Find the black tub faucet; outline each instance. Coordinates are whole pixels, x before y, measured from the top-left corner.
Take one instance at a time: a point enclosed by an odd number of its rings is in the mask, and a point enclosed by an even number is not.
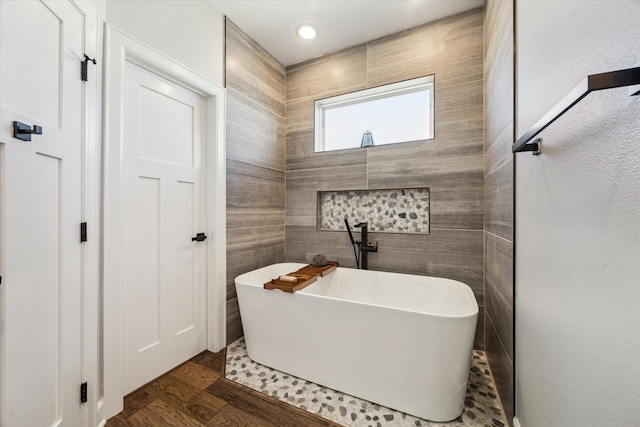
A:
[[[368,253],[378,251],[378,242],[376,242],[375,246],[370,245],[368,238],[368,222],[360,222],[353,227],[361,229],[361,241],[357,243],[359,243],[359,248],[360,268],[366,270],[368,269]]]

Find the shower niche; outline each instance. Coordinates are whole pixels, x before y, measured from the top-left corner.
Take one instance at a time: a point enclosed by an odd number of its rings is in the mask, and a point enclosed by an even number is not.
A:
[[[350,223],[354,224],[364,221],[368,222],[370,232],[422,234],[429,234],[430,218],[430,191],[428,187],[412,188],[380,189],[358,190],[322,191],[317,192],[317,229],[321,231],[344,231],[344,219],[347,218]]]

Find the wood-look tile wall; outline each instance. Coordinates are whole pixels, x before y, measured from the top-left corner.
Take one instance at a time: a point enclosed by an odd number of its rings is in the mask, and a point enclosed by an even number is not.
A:
[[[511,422],[514,413],[513,366],[513,347],[514,343],[513,318],[513,157],[510,150],[513,139],[514,114],[513,43],[513,1],[489,0],[485,2],[485,201],[485,318],[485,346],[491,368],[507,418]]]
[[[484,234],[483,13],[481,8],[376,40],[310,61],[288,67],[286,73],[286,261],[308,262],[315,253],[323,253],[347,266],[355,266],[353,254],[346,232],[316,231],[316,191],[414,187],[429,187],[431,192],[431,235],[404,235],[371,233],[371,241],[379,241],[379,253],[370,254],[369,263],[371,269],[447,277],[465,282],[473,288],[479,304],[484,308]],[[435,140],[314,154],[314,100],[431,74],[435,74]],[[482,323],[480,318],[476,347],[483,347]]]
[[[251,270],[284,260],[285,235],[284,228],[285,196],[285,68],[228,19],[226,23],[226,60],[227,116],[226,124],[227,162],[227,344],[243,336],[234,282],[236,276]]]

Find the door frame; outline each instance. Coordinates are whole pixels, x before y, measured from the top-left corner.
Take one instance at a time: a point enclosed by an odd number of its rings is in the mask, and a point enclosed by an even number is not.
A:
[[[124,382],[123,332],[124,328],[123,295],[123,262],[122,258],[124,206],[123,197],[123,142],[123,84],[125,62],[130,62],[199,93],[207,99],[206,171],[206,195],[207,249],[206,309],[207,349],[215,352],[224,348],[226,341],[226,200],[225,89],[106,23],[104,33],[104,92],[103,204],[103,352],[105,415],[107,419],[123,410]]]
[[[96,426],[104,418],[102,388],[103,380],[101,376],[100,355],[101,338],[99,334],[101,321],[100,315],[101,249],[101,179],[102,175],[101,162],[101,135],[102,53],[102,28],[99,10],[91,0],[69,0],[85,15],[84,53],[97,60],[97,64],[87,68],[87,78],[82,87],[85,109],[82,121],[84,143],[82,149],[82,178],[84,183],[81,196],[82,222],[87,222],[87,241],[82,244],[83,271],[81,316],[83,326],[81,344],[82,351],[81,362],[82,381],[88,383],[88,404],[82,406],[82,426]]]

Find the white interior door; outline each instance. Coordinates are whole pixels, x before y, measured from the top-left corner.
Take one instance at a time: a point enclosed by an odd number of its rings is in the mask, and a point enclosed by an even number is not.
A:
[[[124,62],[123,128],[124,214],[124,392],[130,392],[204,350],[206,345],[206,241],[191,241],[196,234],[205,231],[204,154],[206,99],[196,93],[130,62]]]
[[[84,15],[69,1],[44,1],[0,1],[0,215],[1,241],[0,265],[2,277],[0,288],[0,423],[3,427],[22,426],[81,426],[80,384],[81,380],[81,327],[82,269],[80,236],[82,175],[81,170],[83,136],[82,132],[83,94],[80,72],[80,61],[84,52]],[[42,135],[33,135],[30,142],[13,138],[12,121],[42,126]]]

